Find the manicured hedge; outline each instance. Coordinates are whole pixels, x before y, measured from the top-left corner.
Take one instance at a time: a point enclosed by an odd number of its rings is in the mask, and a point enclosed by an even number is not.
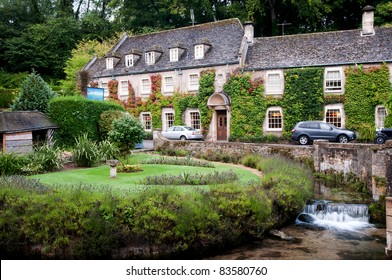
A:
[[[119,104],[109,101],[99,101],[89,100],[80,96],[70,96],[66,97],[62,97],[56,98],[50,101],[49,117],[60,127],[56,132],[55,136],[57,143],[67,145],[74,145],[76,135],[87,133],[89,138],[94,141],[100,140],[99,129],[99,122],[101,114],[105,111],[110,110],[115,110],[124,111],[124,108]]]

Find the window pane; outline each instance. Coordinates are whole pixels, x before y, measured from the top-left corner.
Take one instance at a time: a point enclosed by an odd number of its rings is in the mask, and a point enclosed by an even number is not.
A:
[[[190,126],[194,128],[195,129],[201,129],[200,120],[200,116],[199,112],[191,112],[190,115]]]
[[[174,114],[172,113],[165,113],[165,116],[166,128],[168,128],[172,126],[173,126],[174,122]]]
[[[340,109],[328,109],[326,113],[326,122],[331,124],[337,127],[342,127],[342,125],[341,114]]]
[[[121,81],[120,86],[120,95],[128,95],[128,82],[126,81]]]
[[[199,86],[199,78],[198,74],[192,74],[190,75],[189,76],[189,90],[198,90]]]
[[[325,83],[326,91],[341,91],[342,89],[342,78],[341,73],[339,70],[336,70],[332,71],[328,71],[326,74]]]
[[[106,68],[108,69],[112,69],[113,67],[113,58],[107,58],[106,61]]]
[[[273,129],[282,129],[282,115],[280,111],[281,110],[272,110],[268,112],[268,128]]]
[[[170,49],[170,60],[171,62],[176,61],[178,61],[178,48],[172,48],[174,49]]]
[[[385,107],[378,107],[377,110],[376,115],[377,117],[376,122],[376,126],[380,128],[383,128],[385,125],[385,119],[387,115],[387,112]]]
[[[148,113],[143,113],[142,116],[142,122],[145,130],[151,130],[152,126],[151,121],[151,115]]]
[[[282,84],[281,75],[278,73],[271,73],[273,74],[268,74],[267,79],[267,83],[266,87],[268,92],[281,92],[282,90]]]
[[[203,45],[196,45],[194,49],[195,53],[195,59],[200,59],[204,57],[204,49]]]
[[[125,61],[126,67],[132,67],[133,65],[133,55],[128,55],[125,57]]]
[[[143,94],[147,94],[151,93],[151,86],[150,79],[143,79],[142,82],[142,92]]]
[[[153,52],[149,52],[145,53],[145,62],[146,64],[151,65],[155,63],[155,53]]]
[[[173,77],[165,77],[164,80],[164,91],[167,92],[174,92],[174,81]]]

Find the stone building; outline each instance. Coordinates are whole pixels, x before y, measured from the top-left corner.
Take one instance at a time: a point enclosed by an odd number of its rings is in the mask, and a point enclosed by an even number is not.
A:
[[[132,36],[125,35],[110,51],[103,59],[93,58],[84,69],[90,73],[91,79],[98,87],[104,88],[105,98],[109,96],[108,86],[111,80],[118,81],[118,99],[127,100],[129,84],[133,87],[136,96],[145,99],[151,95],[151,75],[161,74],[162,80],[162,96],[171,96],[175,92],[197,94],[199,87],[199,79],[201,71],[215,69],[215,90],[205,105],[214,110],[208,132],[207,139],[214,141],[227,140],[230,135],[231,100],[223,91],[223,86],[234,71],[240,69],[244,72],[251,73],[254,78],[262,78],[265,86],[265,96],[278,99],[285,93],[284,74],[287,69],[307,67],[324,67],[324,94],[345,95],[345,77],[344,70],[348,67],[359,64],[365,67],[387,63],[392,81],[392,28],[374,28],[374,8],[367,6],[363,11],[362,29],[271,37],[254,38],[253,25],[248,22],[243,24],[237,19],[231,19],[142,35]],[[284,125],[284,117],[282,108],[278,106],[267,107],[263,128],[264,133],[281,135]],[[172,107],[162,108],[161,117],[163,127],[155,127],[151,120],[151,112],[141,112],[139,116],[147,131],[156,128],[165,129],[173,124],[175,112]],[[324,106],[324,120],[340,127],[345,127],[345,115],[343,102]],[[182,117],[184,124],[200,129],[200,113],[198,108],[187,108]],[[375,125],[381,128],[388,112],[384,106],[381,104],[375,108]]]

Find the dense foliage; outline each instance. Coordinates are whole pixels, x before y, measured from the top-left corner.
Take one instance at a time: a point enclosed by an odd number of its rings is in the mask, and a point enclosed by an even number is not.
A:
[[[0,255],[5,258],[102,259],[111,259],[148,258],[168,256],[174,257],[180,254],[190,254],[193,258],[211,252],[228,244],[234,245],[249,237],[261,237],[271,228],[278,227],[292,220],[310,197],[312,185],[309,175],[304,168],[284,159],[273,159],[260,159],[256,166],[264,172],[266,179],[261,183],[253,183],[246,185],[234,183],[212,186],[209,190],[201,191],[196,188],[190,191],[184,191],[179,188],[165,187],[146,187],[144,191],[132,195],[125,193],[116,196],[108,189],[96,188],[87,185],[70,188],[47,186],[35,180],[29,180],[22,177],[2,177],[0,181],[0,212],[3,219],[0,225]]]
[[[50,105],[49,116],[59,127],[55,134],[58,144],[65,145],[71,145],[75,143],[75,137],[81,134],[87,133],[89,138],[94,141],[101,139],[99,131],[99,122],[101,114],[105,111],[112,110],[124,111],[124,109],[121,105],[108,101],[99,101],[89,100],[82,97],[70,96],[68,97],[60,97],[51,100]]]
[[[392,112],[392,106],[388,106],[387,103],[388,97],[392,96],[392,91],[389,79],[389,73],[388,66],[385,64],[380,67],[374,67],[366,68],[362,66],[354,67],[351,68],[346,71],[345,100],[346,126],[347,127],[357,131],[361,138],[367,140],[374,140],[375,122],[375,107],[378,105],[387,105],[388,112]]]
[[[282,102],[284,121],[284,135],[287,137],[297,122],[307,120],[323,120],[323,107],[324,103],[323,82],[323,68],[306,68],[304,69],[291,69],[285,71],[285,90]]]

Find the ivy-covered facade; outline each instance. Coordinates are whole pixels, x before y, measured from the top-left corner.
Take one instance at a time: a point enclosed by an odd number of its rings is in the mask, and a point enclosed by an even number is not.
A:
[[[392,126],[392,73],[392,28],[374,28],[374,9],[366,7],[363,12],[363,26],[357,30],[256,38],[253,37],[253,26],[249,23],[242,24],[236,19],[129,37],[125,36],[103,59],[93,59],[85,68],[90,74],[91,86],[104,88],[106,98],[117,100],[141,121],[146,131],[184,124],[202,130],[207,140],[216,141],[272,141],[278,137],[288,138],[293,127],[300,120],[320,120],[357,131],[360,139],[371,140],[377,127]]]

